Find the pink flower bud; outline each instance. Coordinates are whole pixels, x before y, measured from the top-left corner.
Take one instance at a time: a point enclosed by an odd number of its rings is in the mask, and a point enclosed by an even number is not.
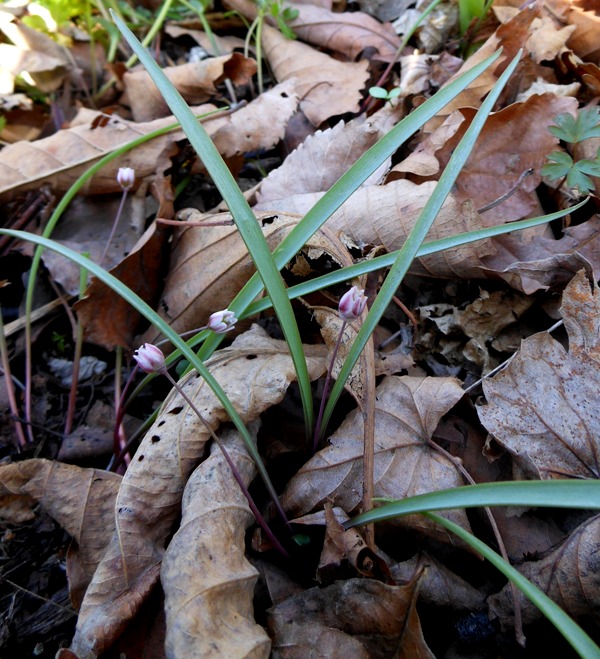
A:
[[[364,294],[364,290],[354,286],[340,298],[338,309],[339,314],[342,319],[347,321],[356,319],[360,316],[366,305],[367,299]]]
[[[213,313],[209,318],[207,327],[216,333],[224,333],[233,329],[238,319],[233,312],[232,312],[227,309]]]
[[[163,353],[156,345],[145,343],[134,353],[134,358],[141,369],[147,373],[159,372],[165,367],[165,358]]]
[[[135,172],[133,168],[127,167],[119,168],[117,175],[117,181],[123,190],[126,191],[130,190],[133,186],[135,181]]]

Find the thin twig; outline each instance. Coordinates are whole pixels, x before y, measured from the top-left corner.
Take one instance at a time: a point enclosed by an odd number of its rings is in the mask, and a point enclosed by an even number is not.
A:
[[[521,173],[517,181],[511,189],[507,192],[491,202],[478,209],[477,212],[481,214],[501,204],[517,192],[524,180],[526,178],[534,173],[534,169],[530,168]]]

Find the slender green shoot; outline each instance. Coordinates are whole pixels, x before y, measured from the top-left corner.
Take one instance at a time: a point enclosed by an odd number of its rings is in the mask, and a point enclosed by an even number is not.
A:
[[[272,301],[290,351],[291,357],[295,367],[304,411],[305,429],[308,437],[313,425],[313,410],[312,393],[306,360],[296,319],[281,275],[257,220],[231,173],[204,128],[199,124],[188,106],[161,69],[147,53],[133,34],[119,18],[113,14],[117,26],[152,78],[174,115],[179,121],[184,132],[198,155],[202,160],[214,183],[229,207],[239,232],[255,264],[257,270]],[[239,309],[230,304],[229,309],[238,315]]]
[[[219,383],[212,375],[203,362],[183,339],[143,300],[135,293],[118,279],[88,258],[65,246],[41,236],[36,236],[27,232],[7,229],[0,229],[0,235],[7,235],[19,240],[28,241],[58,253],[86,270],[109,287],[130,304],[170,341],[193,366],[204,379],[208,385],[213,391],[239,432],[249,453],[255,462],[258,470],[283,520],[287,521],[276,492],[272,484],[261,457],[246,426]]]
[[[478,552],[501,572],[541,611],[556,628],[579,655],[583,659],[600,659],[600,649],[589,635],[551,599],[541,590],[508,563],[499,555],[484,543],[455,523],[441,516],[431,513],[422,513],[427,517],[453,533]]]
[[[419,249],[469,155],[477,138],[487,119],[488,115],[501,92],[520,60],[520,51],[497,81],[480,108],[451,157],[434,190],[398,255],[352,345],[331,392],[324,414],[322,432],[324,433],[336,403],[343,391],[346,382],[364,347],[397,290],[403,278],[408,271]]]

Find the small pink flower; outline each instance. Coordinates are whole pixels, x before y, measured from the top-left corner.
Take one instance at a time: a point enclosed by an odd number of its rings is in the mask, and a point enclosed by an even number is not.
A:
[[[234,313],[226,309],[213,313],[209,318],[207,327],[216,333],[224,333],[233,329],[238,320]]]
[[[119,168],[117,175],[117,181],[123,190],[126,191],[130,190],[133,186],[135,181],[135,172],[133,168],[127,167]]]
[[[156,345],[145,343],[134,353],[134,358],[142,370],[147,373],[159,372],[163,370],[165,365],[165,358],[163,353]]]
[[[340,298],[338,309],[339,314],[342,319],[347,321],[356,319],[360,316],[366,305],[367,299],[364,294],[364,290],[354,286]]]

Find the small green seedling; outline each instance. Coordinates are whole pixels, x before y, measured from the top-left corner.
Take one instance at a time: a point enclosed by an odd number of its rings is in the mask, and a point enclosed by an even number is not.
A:
[[[391,101],[399,96],[401,92],[401,87],[396,87],[389,91],[382,87],[374,86],[369,89],[369,95],[374,98],[383,100],[391,102]]]
[[[590,193],[595,188],[590,176],[600,176],[600,147],[594,160],[584,159],[576,161],[567,153],[562,151],[554,151],[546,157],[550,162],[542,167],[541,174],[552,180],[563,178],[570,189],[574,189],[582,196]],[[576,117],[568,113],[559,114],[555,119],[555,125],[549,127],[550,132],[564,142],[574,144],[593,137],[600,137],[600,109],[596,107],[582,109]]]

